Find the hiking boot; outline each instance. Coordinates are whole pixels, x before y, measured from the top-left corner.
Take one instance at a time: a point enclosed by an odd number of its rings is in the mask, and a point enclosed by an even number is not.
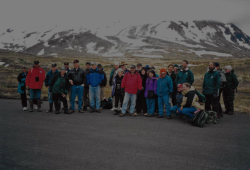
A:
[[[30,103],[30,107],[29,112],[33,112],[33,100],[30,100],[29,103]]]
[[[171,119],[171,116],[167,116],[167,119]]]
[[[111,110],[112,111],[116,110],[115,109],[114,106]]]
[[[97,113],[101,113],[101,109],[97,109],[95,110]]]
[[[38,108],[38,106],[36,104],[34,108],[37,110]]]
[[[92,113],[96,110],[94,108],[90,108],[90,113]]]
[[[64,108],[64,114],[72,114],[68,112],[70,111],[66,108]]]
[[[160,115],[155,118],[163,118],[163,116],[160,116]]]
[[[41,100],[37,100],[38,112],[42,112],[41,105]]]
[[[84,111],[83,110],[79,110],[79,113],[84,113]]]
[[[56,109],[55,114],[60,114],[59,110],[57,110]]]
[[[49,110],[46,111],[46,113],[51,112],[53,112],[53,103],[49,103]]]
[[[126,115],[121,113],[119,116],[122,117]]]
[[[74,110],[71,109],[69,112],[69,114],[74,113]]]
[[[136,116],[140,115],[140,113],[136,113],[135,111],[134,115]]]
[[[154,117],[154,115],[149,114],[148,113],[146,117]]]
[[[86,111],[87,110],[87,106],[84,106],[83,109],[84,110]]]
[[[130,114],[130,116],[135,117],[137,116],[134,114]]]

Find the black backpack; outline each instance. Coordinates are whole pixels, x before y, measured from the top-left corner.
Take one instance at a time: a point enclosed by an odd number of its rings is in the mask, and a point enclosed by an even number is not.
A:
[[[192,125],[197,126],[202,128],[207,121],[208,115],[205,111],[201,110],[197,110],[199,111],[196,111],[193,118],[190,122]]]
[[[102,101],[101,102],[102,109],[112,109],[112,102],[113,104],[112,99],[110,96],[108,99],[109,100],[105,99]]]

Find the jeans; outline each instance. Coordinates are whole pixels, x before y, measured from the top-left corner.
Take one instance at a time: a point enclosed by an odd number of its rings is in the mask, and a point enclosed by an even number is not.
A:
[[[180,111],[180,107],[177,105],[174,106],[170,108],[170,112],[176,114],[178,116],[180,116],[182,113],[182,111]],[[177,112],[178,109],[178,114]]]
[[[89,86],[89,97],[91,108],[99,109],[100,107],[100,96],[101,90],[100,86],[95,87]]]
[[[49,88],[48,91],[48,97],[49,103],[53,103],[53,94],[49,92]]]
[[[82,98],[84,90],[84,87],[80,85],[78,86],[72,85],[71,88],[71,109],[74,110],[75,110],[75,99],[77,94],[78,100],[78,110],[81,110],[82,104]]]
[[[122,114],[125,114],[126,112],[127,106],[130,99],[131,99],[130,114],[133,114],[134,112],[136,100],[136,94],[130,94],[126,92],[125,93],[125,94],[122,107]]]
[[[35,99],[40,100],[41,98],[41,89],[30,89],[30,100],[34,100]]]
[[[153,115],[155,110],[155,98],[152,99],[146,98],[147,108],[148,114]]]
[[[183,108],[182,113],[184,115],[191,119],[192,119],[194,115],[192,114],[196,111],[198,110],[194,107],[189,107],[191,108]],[[178,108],[178,110],[179,110],[179,109]]]
[[[158,96],[158,105],[159,115],[162,116],[163,116],[163,112],[164,104],[166,105],[166,115],[169,116],[171,115],[170,110],[169,95],[165,95],[167,96]]]

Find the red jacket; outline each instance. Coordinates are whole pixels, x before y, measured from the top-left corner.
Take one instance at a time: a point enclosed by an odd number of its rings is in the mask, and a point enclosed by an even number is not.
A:
[[[26,81],[26,86],[29,86],[30,89],[42,89],[44,80],[45,80],[45,71],[41,68],[39,67],[37,68],[34,67],[30,69],[27,76]],[[39,81],[37,83],[36,81],[36,77],[39,77]]]
[[[140,74],[137,72],[135,72],[132,76],[131,72],[127,72],[124,76],[122,82],[121,88],[125,88],[125,92],[129,93],[130,94],[137,94],[137,89],[142,90],[142,80]]]

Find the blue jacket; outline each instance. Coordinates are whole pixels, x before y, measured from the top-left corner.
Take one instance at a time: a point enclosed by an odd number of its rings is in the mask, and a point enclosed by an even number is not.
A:
[[[92,67],[87,75],[87,85],[90,85],[92,87],[96,87],[101,84],[103,79],[104,79],[104,74],[98,70],[98,68],[95,69],[97,70],[93,70]]]
[[[176,105],[179,107],[181,107],[181,104],[183,99],[183,95],[182,90],[181,92],[177,92],[176,97]]]
[[[157,95],[160,96],[164,96],[169,95],[170,92],[173,92],[173,83],[171,77],[170,77],[166,75],[167,76],[163,78],[159,78],[157,82]]]
[[[21,94],[25,93],[26,87],[25,82],[26,84],[26,80],[27,72],[26,74],[23,72],[19,74],[17,80],[18,78],[18,93],[22,93]]]
[[[59,71],[57,70],[53,73],[51,69],[46,75],[45,82],[45,87],[49,86],[52,79],[58,72],[59,74]]]

